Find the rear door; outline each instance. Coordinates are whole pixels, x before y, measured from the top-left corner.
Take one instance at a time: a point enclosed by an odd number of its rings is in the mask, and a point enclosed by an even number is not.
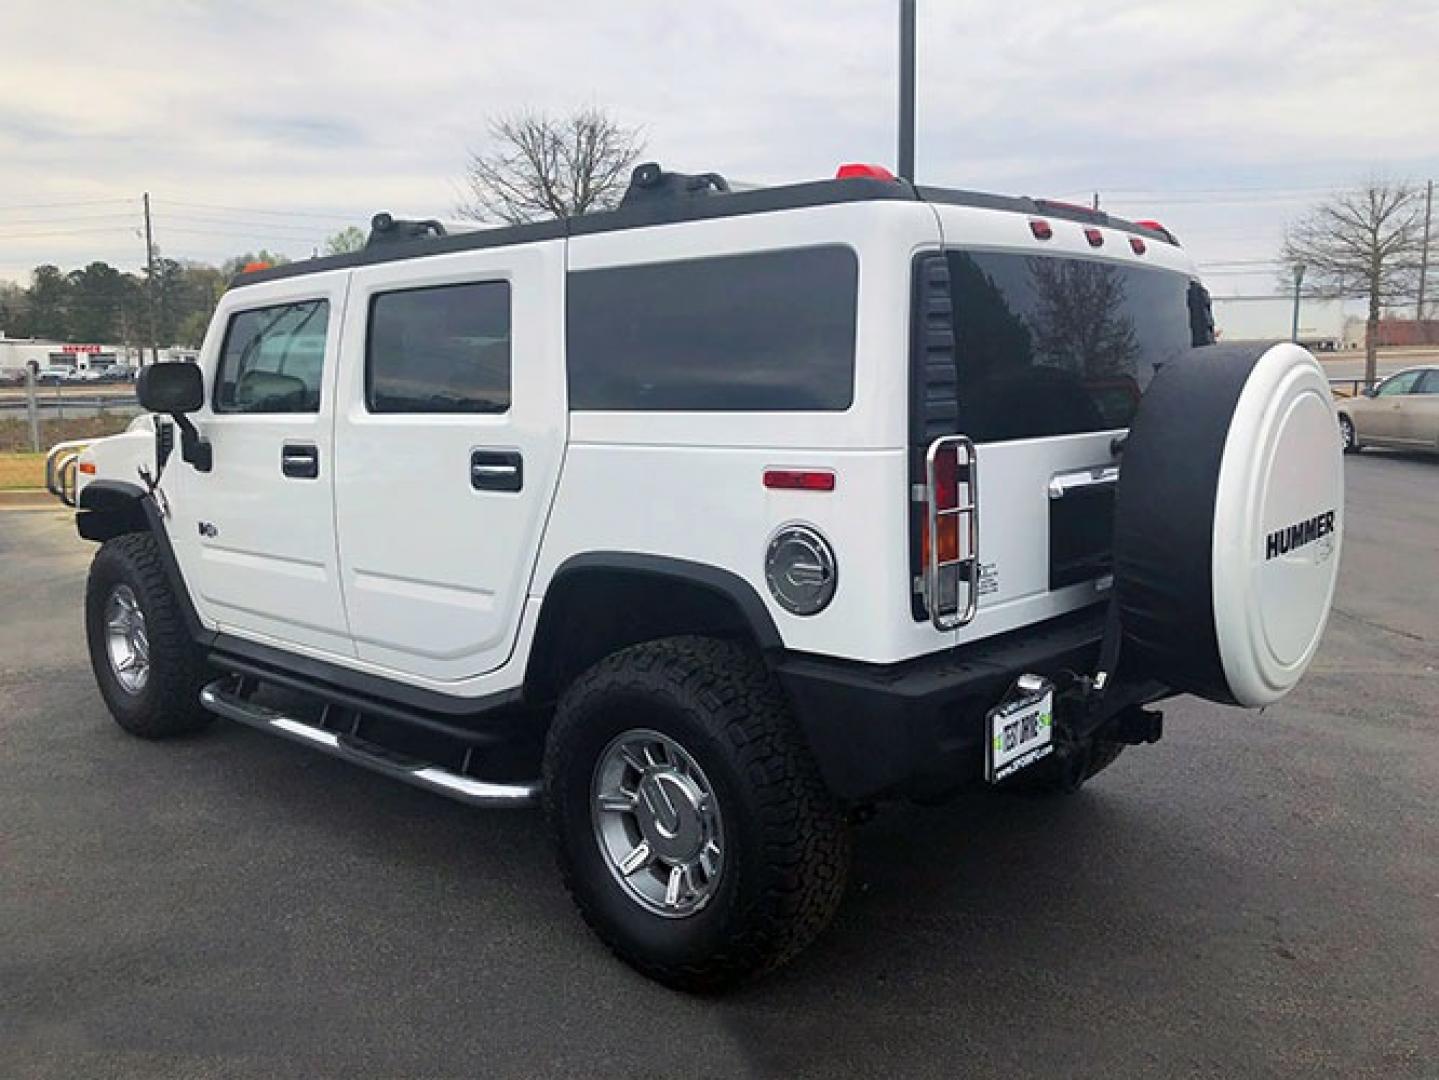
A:
[[[352,655],[339,584],[333,517],[333,452],[334,378],[348,277],[343,271],[301,276],[233,290],[223,299],[205,348],[204,367],[209,374],[209,402],[193,419],[213,448],[211,471],[199,472],[174,454],[164,475],[173,510],[172,525],[176,550],[199,611],[228,633],[340,656]]]
[[[513,648],[564,448],[567,414],[563,373],[564,246],[557,240],[368,267],[354,270],[336,441],[336,511],[345,600],[358,657],[410,678],[444,682],[482,674],[502,666]]]
[[[1130,422],[1144,389],[1158,367],[1186,353],[1212,325],[1193,312],[1197,289],[1178,250],[1152,239],[1136,246],[1118,229],[1052,220],[1047,238],[1024,215],[939,205],[949,272],[960,431],[976,444],[979,518],[978,612],[959,639],[982,637],[1083,607],[1106,597],[1111,584],[1113,502],[1120,460],[1114,444]],[[1085,233],[1096,228],[1099,244]]]
[[[1417,446],[1439,449],[1439,369],[1428,369],[1415,388],[1415,392],[1408,397],[1401,412],[1402,434],[1405,439]]]

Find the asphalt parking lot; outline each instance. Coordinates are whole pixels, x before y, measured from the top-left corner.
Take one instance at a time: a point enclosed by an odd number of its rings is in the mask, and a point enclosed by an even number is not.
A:
[[[479,813],[223,722],[199,738],[152,745],[125,736],[107,718],[84,660],[80,602],[89,548],[59,510],[0,512],[0,1074],[7,1076],[838,1076],[1439,1076],[1439,460],[1373,452],[1348,460],[1349,515],[1337,605],[1320,659],[1292,698],[1256,716],[1185,699],[1169,708],[1164,742],[1132,752],[1079,796],[1055,803],[980,795],[940,808],[890,807],[860,831],[852,890],[834,928],[779,976],[719,1000],[693,999],[654,987],[611,959],[586,931],[559,887],[537,814]]]

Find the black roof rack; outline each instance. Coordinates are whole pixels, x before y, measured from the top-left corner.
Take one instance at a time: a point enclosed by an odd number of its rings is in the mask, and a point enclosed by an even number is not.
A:
[[[1094,212],[1044,200],[924,186],[918,188],[905,181],[860,177],[806,182],[734,192],[719,173],[687,174],[666,172],[654,163],[637,166],[626,194],[618,208],[565,219],[447,234],[438,221],[398,222],[387,214],[376,216],[368,244],[359,251],[297,262],[236,275],[233,287],[334,270],[467,250],[478,250],[689,221],[722,218],[817,206],[868,201],[921,201],[1024,213],[1094,223]],[[1107,215],[1106,227],[1172,242],[1167,234]],[[381,217],[391,224],[381,229]]]

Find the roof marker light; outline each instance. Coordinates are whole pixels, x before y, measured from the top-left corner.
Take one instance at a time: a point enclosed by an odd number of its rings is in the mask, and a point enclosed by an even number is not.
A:
[[[1146,249],[1146,244],[1142,238],[1135,236],[1129,236],[1129,243],[1132,250],[1135,254],[1141,255],[1145,253]]]
[[[1089,227],[1084,230],[1084,234],[1090,246],[1096,248],[1102,246],[1104,242],[1104,237],[1101,229]]]
[[[1137,220],[1134,224],[1157,233],[1176,247],[1180,246],[1179,242],[1172,232],[1155,219]]]
[[[886,181],[895,181],[896,177],[891,171],[881,165],[862,163],[845,163],[840,165],[835,175],[836,179],[846,179],[863,178]]]
[[[265,261],[253,261],[245,263],[240,273],[250,273],[265,270],[272,268],[272,264]]]
[[[1032,234],[1036,239],[1043,240],[1051,239],[1053,235],[1053,230],[1049,223],[1045,220],[1036,218],[1032,218],[1029,223]]]
[[[766,469],[763,478],[765,488],[771,489],[817,491],[824,492],[834,491],[836,484],[836,476],[834,472],[818,470]]]

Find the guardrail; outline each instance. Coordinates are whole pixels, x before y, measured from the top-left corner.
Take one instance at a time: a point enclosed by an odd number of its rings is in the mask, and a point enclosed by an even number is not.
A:
[[[1329,378],[1328,382],[1333,394],[1340,397],[1356,397],[1371,385],[1365,378],[1344,379]]]
[[[67,394],[60,397],[50,396],[37,396],[35,403],[36,408],[43,411],[62,411],[67,408],[104,410],[114,408],[138,407],[138,398],[134,395],[93,395],[83,396]],[[17,399],[8,399],[0,398],[0,413],[10,411],[23,413],[29,409],[29,403],[24,397]]]

